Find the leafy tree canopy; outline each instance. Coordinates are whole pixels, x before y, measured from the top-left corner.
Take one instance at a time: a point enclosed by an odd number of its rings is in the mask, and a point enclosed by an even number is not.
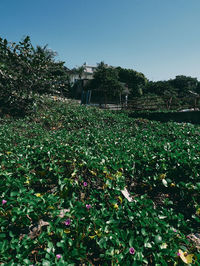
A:
[[[108,66],[102,62],[100,63],[99,63],[97,68],[94,74],[94,79],[91,81],[89,86],[93,89],[101,91],[106,95],[115,95],[122,91],[123,87],[119,80],[118,73],[117,69],[110,66]]]
[[[190,76],[179,75],[174,79],[169,80],[169,82],[174,88],[178,90],[178,94],[181,96],[185,96],[188,95],[189,91],[196,91],[198,85],[198,81],[197,78],[190,77]]]
[[[171,95],[176,96],[177,94],[177,89],[176,89],[171,85],[169,81],[159,81],[155,82],[151,81],[149,82],[148,82],[145,88],[145,93],[149,93],[154,94],[161,96],[166,96]]]
[[[30,41],[30,37],[28,36],[18,44],[14,43],[10,43],[5,39],[0,38],[0,56],[1,60],[0,65],[0,104],[2,107],[2,111],[8,113],[15,113],[21,114],[27,112],[33,102],[33,97],[34,93],[48,93],[57,91],[63,93],[67,91],[68,85],[68,75],[64,66],[64,62],[55,62],[55,53],[47,48],[47,46],[42,47],[38,46],[34,48]]]
[[[119,77],[119,81],[125,83],[128,87],[130,91],[130,93],[134,96],[138,94],[138,90],[141,90],[147,83],[147,79],[144,74],[136,71],[132,69],[127,69],[119,67],[115,68],[117,69]]]

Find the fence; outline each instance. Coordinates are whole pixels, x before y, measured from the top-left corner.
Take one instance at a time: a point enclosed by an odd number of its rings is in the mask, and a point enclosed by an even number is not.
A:
[[[200,109],[200,96],[182,97],[168,97],[151,96],[147,96],[143,97],[135,97],[130,101],[128,103],[127,109],[138,111],[143,110],[148,110],[152,111],[157,110],[172,110],[191,109],[196,110]]]

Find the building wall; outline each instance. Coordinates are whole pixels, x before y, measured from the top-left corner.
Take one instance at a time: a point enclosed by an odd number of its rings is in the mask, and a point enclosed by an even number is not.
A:
[[[93,78],[93,74],[96,68],[96,66],[91,66],[84,64],[83,65],[84,69],[85,69],[83,74],[81,78],[82,79],[91,79]],[[70,81],[71,83],[75,83],[76,81],[80,79],[79,75],[77,74],[71,74],[70,77]]]

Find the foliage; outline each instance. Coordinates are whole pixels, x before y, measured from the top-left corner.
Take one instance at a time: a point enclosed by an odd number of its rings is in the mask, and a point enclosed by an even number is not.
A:
[[[198,82],[197,78],[190,77],[182,75],[177,75],[175,79],[169,80],[169,82],[173,88],[177,90],[180,97],[181,96],[186,96],[190,95],[190,91],[194,91],[195,92],[197,88],[198,84]]]
[[[164,97],[164,98],[169,100],[170,99],[174,98],[175,100],[181,97],[190,97],[195,95],[195,93],[198,93],[199,89],[199,83],[197,79],[197,78],[188,77],[183,75],[178,75],[175,79],[171,79],[166,81],[158,81],[152,82],[154,81],[149,81],[146,85],[144,91],[145,94],[153,94]]]
[[[1,59],[0,66],[0,100],[1,110],[3,113],[15,115],[22,115],[30,111],[34,101],[33,95],[36,93],[48,93],[58,91],[63,93],[67,91],[68,81],[66,71],[62,62],[54,62],[55,53],[46,48],[47,46],[43,47],[37,46],[35,49],[32,45],[29,37],[26,37],[25,39],[17,44],[15,43],[8,43],[6,39],[0,39],[0,55]]]
[[[200,213],[199,209],[200,195],[199,172],[200,164],[199,127],[188,124],[181,124],[171,123],[163,124],[142,119],[131,119],[124,113],[115,113],[77,105],[69,102],[63,103],[43,97],[39,113],[26,118],[15,121],[10,118],[1,121],[0,132],[0,193],[1,197],[0,218],[0,261],[2,265],[153,265],[181,265],[182,260],[200,260],[200,253],[196,246],[190,242],[186,236],[191,232],[195,233],[199,232]],[[134,201],[129,202],[120,191],[126,187]],[[39,229],[33,233],[35,227]],[[184,251],[188,254],[186,258]]]
[[[47,48],[47,45],[43,47],[39,46],[38,45],[34,51],[34,59],[35,63],[37,66],[37,72],[38,70],[37,76],[42,75],[44,76],[39,78],[39,84],[36,84],[33,88],[34,93],[35,91],[41,93],[53,93],[57,92],[63,96],[66,96],[68,92],[69,86],[69,78],[68,69],[64,66],[64,62],[56,62],[54,57],[58,54]],[[34,79],[35,83],[37,80]]]
[[[130,91],[130,96],[134,97],[135,96],[140,96],[142,93],[143,89],[147,83],[147,80],[144,74],[131,69],[127,69],[119,67],[117,67],[119,77],[119,81],[125,83],[128,87]]]
[[[171,79],[167,81],[148,81],[148,82],[143,90],[143,96],[141,100],[145,103],[145,98],[147,98],[153,96],[159,100],[159,99],[164,102],[164,106],[158,106],[155,101],[151,102],[152,101],[149,102],[150,106],[151,104],[156,106],[157,105],[157,110],[160,109],[170,109],[175,110],[192,108],[196,108],[198,107],[199,99],[198,92],[199,94],[199,83],[197,79],[197,78],[188,77],[186,76],[180,75],[175,78],[176,79]]]
[[[88,85],[88,88],[102,92],[104,96],[104,101],[106,105],[107,101],[107,98],[110,96],[114,96],[119,95],[123,88],[122,84],[119,82],[118,77],[118,73],[116,69],[112,67],[110,67],[101,62],[98,66],[94,74],[94,77]]]
[[[158,96],[164,103],[167,109],[171,109],[177,101],[179,106],[185,108],[188,104],[186,97],[191,97],[198,96],[200,89],[200,82],[195,78],[189,76],[179,75],[172,79],[161,81],[148,81],[144,74],[136,71],[132,69],[128,69],[120,67],[112,67],[100,62],[97,71],[94,75],[94,80],[89,80],[87,84],[83,86],[83,85],[80,81],[72,88],[70,96],[75,97],[76,91],[80,84],[84,87],[85,90],[93,89],[95,92],[92,98],[96,98],[100,100],[102,95],[104,95],[104,102],[108,97],[112,101],[116,100],[116,94],[118,97],[122,93],[128,90],[129,100],[132,100],[137,97],[142,98],[148,97],[150,95]],[[71,73],[76,73],[79,77],[80,80],[83,77],[84,67],[71,69]],[[125,91],[125,87],[127,88]]]
[[[154,82],[150,81],[146,86],[145,91],[147,93],[155,94],[161,96],[167,95],[176,96],[177,94],[176,89],[173,88],[171,84],[167,81],[160,81]]]
[[[77,74],[79,78],[80,79],[81,79],[84,73],[85,68],[83,67],[85,66],[79,66],[81,67],[73,68],[71,71],[72,74]]]

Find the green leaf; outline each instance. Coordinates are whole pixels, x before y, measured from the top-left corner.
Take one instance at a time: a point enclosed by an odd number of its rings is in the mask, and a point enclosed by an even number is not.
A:
[[[11,197],[14,197],[20,193],[17,191],[12,191],[10,194]]]
[[[42,262],[42,266],[51,266],[51,262],[46,260],[43,260]]]
[[[131,238],[129,240],[129,246],[132,247],[133,246],[134,238],[132,235]]]
[[[145,236],[147,235],[147,233],[145,229],[143,227],[141,230],[142,235]]]
[[[6,238],[6,234],[4,233],[0,233],[0,239]]]
[[[156,235],[155,238],[155,243],[158,244],[162,242],[162,237],[160,235]]]
[[[143,245],[147,248],[152,248],[152,244],[148,242],[147,242]]]

